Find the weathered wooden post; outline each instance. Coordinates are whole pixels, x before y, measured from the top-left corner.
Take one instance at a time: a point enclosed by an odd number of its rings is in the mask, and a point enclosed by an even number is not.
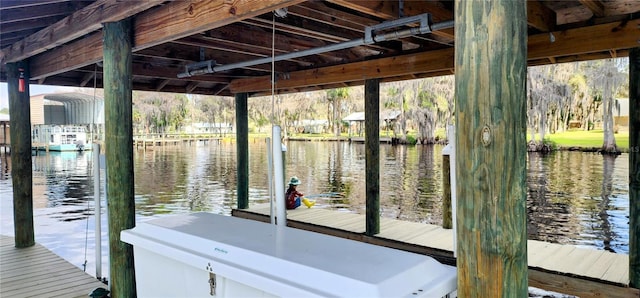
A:
[[[29,86],[29,79],[30,75],[28,64],[23,62],[16,63],[6,63],[10,114],[11,154],[13,193],[13,207],[15,242],[15,247],[21,248],[33,246],[35,242],[33,216],[32,162],[31,149],[30,99]]]
[[[380,214],[379,169],[379,149],[380,145],[379,136],[379,79],[367,79],[365,82],[365,144],[366,150],[365,154],[366,164],[366,235],[372,236],[380,232]]]
[[[130,244],[120,241],[120,234],[122,230],[130,229],[135,227],[134,175],[133,166],[132,95],[132,62],[131,25],[129,20],[105,23],[103,31],[105,114],[105,145],[107,188],[109,236],[111,297],[136,297],[136,291],[133,248]]]
[[[457,188],[457,240],[458,296],[463,297],[528,297],[526,210],[526,94],[527,40],[526,1],[499,0],[491,1],[474,1],[456,0],[455,5],[455,50],[456,148]]]
[[[235,95],[236,107],[236,123],[237,169],[237,209],[247,209],[249,206],[248,189],[249,191],[249,168],[248,145],[248,110],[247,105],[248,93],[240,93]],[[279,142],[281,140],[272,140],[275,142]]]
[[[451,229],[452,227],[451,193],[450,164],[450,154],[442,154],[442,185],[443,189],[442,206],[442,214],[443,220],[442,227],[445,229]]]
[[[629,184],[629,204],[630,208],[629,237],[629,265],[630,287],[636,288],[640,288],[640,47],[630,49],[629,56],[629,126]]]

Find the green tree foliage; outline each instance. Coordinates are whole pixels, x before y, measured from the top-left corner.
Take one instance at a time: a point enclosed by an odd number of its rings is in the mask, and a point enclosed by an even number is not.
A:
[[[142,92],[134,92],[133,101],[133,121],[137,131],[144,133],[163,133],[176,132],[184,125],[189,113],[189,102],[185,94],[160,93]]]

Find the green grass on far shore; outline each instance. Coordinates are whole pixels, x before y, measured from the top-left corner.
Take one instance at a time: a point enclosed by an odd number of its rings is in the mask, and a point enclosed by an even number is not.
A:
[[[559,147],[571,147],[594,148],[599,148],[603,146],[604,134],[602,129],[597,130],[586,131],[582,130],[573,130],[551,134],[546,134],[544,138],[549,140]],[[614,135],[616,144],[620,150],[629,149],[629,135],[628,131],[620,131]],[[529,140],[530,135],[526,136]]]
[[[545,134],[545,139],[552,142],[557,147],[568,147],[591,148],[601,148],[603,144],[604,134],[602,129],[598,129],[596,130],[587,131],[581,130],[572,130],[550,134],[551,133]],[[620,131],[614,135],[615,137],[616,143],[619,149],[625,151],[629,149],[629,132],[625,130],[626,131]],[[289,136],[296,137],[300,137],[312,139],[335,138],[333,134],[329,133],[325,134],[303,134],[293,133]],[[436,136],[443,138],[445,137],[444,129],[440,129],[436,132]],[[387,137],[388,133],[385,131],[380,131],[380,137]],[[409,136],[415,137],[415,132],[409,132]],[[343,133],[341,137],[347,138],[349,134]],[[527,134],[527,140],[530,140],[531,134]],[[394,136],[391,132],[389,135]],[[256,134],[252,134],[254,137]]]

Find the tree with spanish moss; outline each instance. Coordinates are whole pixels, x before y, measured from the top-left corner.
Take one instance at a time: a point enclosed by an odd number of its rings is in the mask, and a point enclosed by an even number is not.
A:
[[[328,106],[329,125],[333,128],[335,136],[340,136],[341,132],[342,115],[343,101],[349,98],[350,88],[346,87],[341,88],[331,89],[326,91],[326,99]]]
[[[620,152],[615,141],[613,116],[616,105],[616,101],[614,97],[627,78],[626,74],[622,72],[614,59],[607,59],[603,60],[593,61],[587,63],[588,80],[592,96],[602,98],[603,114],[603,125],[604,137],[602,149],[603,152],[616,154]]]

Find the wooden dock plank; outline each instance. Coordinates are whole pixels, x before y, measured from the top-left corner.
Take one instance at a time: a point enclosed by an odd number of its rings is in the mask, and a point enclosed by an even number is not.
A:
[[[613,265],[617,256],[613,253],[605,252],[598,258],[586,272],[585,275],[599,279],[602,279],[609,267]],[[624,266],[627,268],[629,266]]]
[[[559,272],[564,272],[578,275],[587,270],[605,251],[596,250],[585,248],[576,248],[567,256],[558,269]]]
[[[559,249],[554,249],[552,254],[547,254],[544,260],[541,262],[540,267],[548,270],[560,272],[560,268],[566,267],[569,254],[577,248],[575,246],[567,245],[559,245]]]
[[[535,245],[535,250],[531,249],[528,249],[528,264],[533,267],[544,268],[543,265],[547,258],[553,255],[556,251],[561,249],[562,245],[554,243],[536,241],[539,245]],[[532,239],[527,242],[528,244],[532,243]]]
[[[13,244],[13,237],[0,236],[1,243],[0,248],[0,297],[87,297],[90,292],[99,287],[108,288],[104,284],[75,266],[38,244],[27,248],[15,248]]]
[[[618,283],[629,284],[630,281],[628,273],[629,255],[622,255],[622,257],[616,257],[614,261],[604,273],[602,277],[603,280],[611,280]]]
[[[604,289],[625,295],[631,293],[635,296],[640,295],[639,290],[625,288],[629,281],[628,262],[628,255],[618,254],[568,245],[564,245],[533,240],[528,240],[528,264],[531,272],[537,272],[530,277],[530,282],[540,285],[547,285],[552,290],[561,291],[561,284],[581,285],[583,287],[591,287],[589,291],[582,289],[569,289],[585,297],[596,297],[603,294]],[[349,217],[359,219],[353,221],[344,219],[342,212],[318,208],[305,209],[292,211],[289,219],[302,223],[307,223],[312,225],[308,230],[314,230],[313,226],[317,226],[322,231],[323,226],[332,227],[337,226],[352,232],[351,236],[343,234],[339,235],[352,239],[363,239],[368,242],[377,243],[376,239],[387,239],[426,248],[430,248],[448,251],[453,251],[453,231],[444,229],[438,226],[417,223],[385,218],[381,218],[381,232],[368,240],[361,237],[364,230],[364,215],[349,213]],[[268,214],[268,209],[260,208],[259,205],[242,211],[246,214]],[[562,277],[563,283],[558,283],[547,278]],[[259,218],[250,215],[254,220]],[[544,271],[534,271],[538,268]],[[343,224],[336,223],[344,220]],[[602,285],[597,280],[603,281]],[[599,286],[606,284],[611,286]],[[410,247],[405,245],[401,247]]]

